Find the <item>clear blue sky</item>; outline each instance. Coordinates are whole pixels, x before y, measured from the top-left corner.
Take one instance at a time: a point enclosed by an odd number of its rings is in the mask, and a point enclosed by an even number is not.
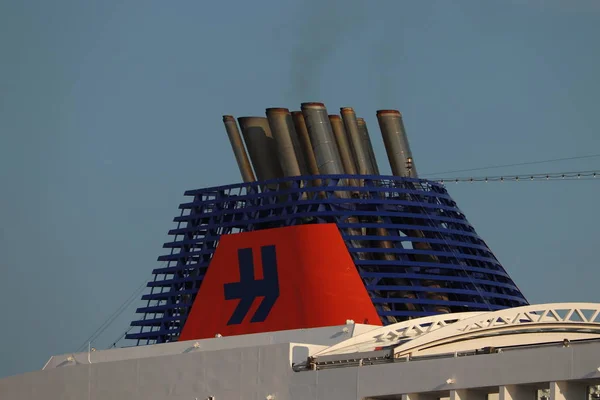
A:
[[[267,106],[298,108],[301,101],[324,101],[331,110],[353,105],[376,133],[375,110],[395,107],[403,112],[417,166],[421,173],[600,153],[598,114],[600,107],[600,2],[595,0],[415,1],[279,1],[265,2],[0,0],[0,305],[0,376],[41,368],[51,355],[73,351],[144,281],[149,278],[185,190],[241,180],[221,122],[221,114],[262,115]],[[469,218],[531,302],[598,301],[598,202],[600,182],[575,182],[452,185],[448,189]],[[600,169],[600,158],[494,171],[500,173]],[[100,349],[109,345],[126,329],[141,301],[136,301],[94,345]],[[373,137],[383,174],[390,171],[379,134]]]

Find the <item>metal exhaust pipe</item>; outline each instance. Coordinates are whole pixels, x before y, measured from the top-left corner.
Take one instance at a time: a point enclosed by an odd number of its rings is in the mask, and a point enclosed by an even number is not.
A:
[[[291,113],[295,128],[299,141],[301,150],[305,163],[308,174],[313,175],[319,175],[319,169],[317,163],[304,117],[302,111],[295,111]]]
[[[254,173],[246,152],[235,118],[230,115],[224,115],[223,120],[229,140],[233,150],[242,178],[244,182],[252,182],[256,180]]]
[[[351,148],[345,130],[342,119],[339,115],[329,115],[329,119],[336,141],[340,153],[340,157],[344,168],[344,173],[354,175],[356,174],[356,168]],[[359,186],[359,180],[351,179],[345,180],[344,184],[354,187]],[[349,193],[351,197],[356,197],[361,194],[355,190]]]
[[[374,175],[380,174],[371,140],[365,120],[362,118],[357,118],[357,122],[363,149],[364,149],[369,168],[369,174]],[[388,250],[388,252],[383,252],[378,254],[378,259],[385,261],[397,261],[397,255],[391,251],[396,248],[391,240],[378,239],[373,245],[383,250]],[[389,311],[401,309],[408,311],[418,311],[416,306],[413,302],[399,303],[395,303],[391,302],[382,304],[383,307]],[[416,293],[410,291],[402,290],[400,291],[387,292],[387,296],[391,298],[398,298],[410,300],[418,299]],[[408,280],[401,278],[388,278],[383,280],[385,284],[408,287],[412,285]],[[388,230],[382,227],[377,227],[368,229],[370,235],[382,237],[390,236]],[[385,223],[381,217],[376,217],[373,222],[380,224]],[[397,322],[396,317],[388,316],[388,322],[392,323]]]
[[[377,110],[377,116],[393,175],[412,178],[418,178],[417,172],[413,159],[403,122],[401,113],[396,110]],[[431,292],[426,292],[427,299],[436,300],[448,301],[449,299],[447,295],[443,293]],[[414,257],[419,261],[433,263],[439,262],[438,256],[429,255],[418,255]],[[418,250],[424,250],[429,251],[433,250],[430,243],[422,242],[414,242],[412,247]],[[409,236],[419,238],[427,238],[426,234],[420,230],[406,230],[405,233]],[[422,281],[422,286],[436,289],[441,287],[439,283],[433,280]],[[441,313],[451,313],[450,308],[445,306],[435,306],[434,311]],[[408,188],[413,187],[413,183],[407,182]],[[418,209],[414,211],[418,214]]]
[[[416,168],[413,161],[412,155],[404,126],[401,113],[396,110],[377,110],[377,116],[385,146],[393,175],[398,176],[416,178],[418,177]]]
[[[366,124],[363,123],[362,131],[353,109],[349,107],[345,107],[340,109],[352,151],[355,166],[354,170],[363,175],[373,174],[373,167],[368,150],[370,146],[370,141],[364,141],[366,129]],[[354,248],[364,248],[369,247],[367,241],[350,239]],[[389,241],[383,240],[374,245],[384,249],[392,248],[395,246]],[[374,233],[369,227],[369,235],[375,233],[378,236],[388,236],[387,230],[383,228],[376,228]],[[392,253],[383,253],[377,257],[384,260],[396,260],[396,255]],[[394,303],[382,303],[381,306],[384,311],[392,311]],[[347,229],[348,234],[354,236],[364,234],[360,230],[354,229]],[[360,259],[369,259],[371,258],[369,253],[358,252],[356,256]],[[396,318],[392,316],[384,317],[388,323],[393,323],[397,322]],[[412,293],[400,292],[399,295],[406,298],[415,297]],[[358,218],[350,216],[347,220],[348,223],[354,223],[358,222]],[[402,280],[392,282],[402,286],[408,286],[406,282]],[[380,272],[377,266],[365,268],[370,271]],[[386,297],[382,293],[376,290],[377,295],[382,298]],[[407,304],[408,309],[411,304]],[[332,126],[335,126],[332,120]],[[383,222],[378,220],[379,223]]]
[[[320,174],[331,175],[343,174],[343,167],[338,148],[334,136],[325,105],[321,103],[316,103],[302,103],[301,108],[307,127],[318,168]]]
[[[263,117],[240,117],[238,120],[246,146],[258,180],[262,181],[264,180],[275,179],[283,177],[283,173],[277,155],[277,146],[271,132],[267,118]]]
[[[284,176],[289,177],[298,176],[302,175],[296,152],[292,138],[292,129],[295,137],[295,131],[288,108],[267,108],[266,113],[269,125],[277,146],[278,152],[278,156]]]
[[[340,109],[343,120],[349,139],[352,149],[356,165],[357,173],[361,175],[368,175],[370,172],[370,164],[367,158],[367,153],[363,145],[355,112],[352,107],[345,107]]]
[[[370,165],[370,173],[373,175],[379,175],[379,170],[371,139],[369,134],[365,120],[362,118],[357,118],[358,127],[362,137],[363,143],[363,148],[366,149],[366,156],[368,157]]]
[[[302,111],[294,111],[291,113],[295,129],[299,140],[301,152],[305,163],[308,175],[319,175],[319,171],[317,163],[304,117]],[[322,181],[319,179],[313,179],[310,184],[317,187],[322,185]],[[314,196],[306,192],[302,194],[303,199]],[[321,197],[325,197],[325,192],[314,193]]]
[[[344,167],[344,173],[349,174],[356,175],[356,169],[354,160],[352,152],[345,130],[342,119],[339,115],[329,115],[329,119],[336,141],[339,150],[342,163]]]

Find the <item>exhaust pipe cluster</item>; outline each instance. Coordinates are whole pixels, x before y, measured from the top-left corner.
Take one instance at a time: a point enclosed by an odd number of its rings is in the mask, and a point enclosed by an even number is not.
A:
[[[347,107],[340,108],[340,115],[329,114],[323,103],[310,102],[301,104],[301,111],[290,112],[288,108],[267,108],[265,117],[241,117],[237,120],[241,129],[241,136],[235,118],[229,115],[223,116],[225,127],[244,182],[307,175],[333,175],[340,174],[379,175],[379,170],[368,128],[363,118],[358,118],[353,108]],[[389,161],[394,175],[406,177],[417,177],[400,112],[393,110],[378,110],[377,116]]]
[[[258,181],[294,176],[347,174],[352,175],[380,175],[370,135],[364,119],[357,117],[353,107],[340,108],[340,115],[329,114],[323,103],[310,102],[301,104],[301,111],[291,111],[286,108],[266,108],[266,117],[239,117],[238,122],[242,132],[241,137],[234,117],[229,115],[223,116],[225,127],[244,182]],[[396,110],[378,110],[376,115],[393,176],[417,178],[417,172],[412,156],[401,113]],[[348,228],[346,233],[352,236],[368,235],[381,236],[390,236],[386,228],[369,228],[367,233],[360,228]],[[402,290],[387,294],[391,297],[398,297],[408,299],[402,306],[414,312],[415,307],[411,299],[417,299],[414,292]],[[379,240],[371,245],[386,249],[394,249],[393,241]],[[425,239],[426,233],[419,230],[405,230],[405,235]],[[354,248],[370,247],[368,240],[350,240]],[[391,261],[398,258],[393,252],[385,252],[378,255],[381,260]],[[432,250],[428,243],[415,241],[412,246],[419,250]],[[425,295],[431,299],[449,300],[445,294],[430,292]],[[392,284],[407,287],[412,285],[405,278],[394,278]],[[437,262],[436,256],[418,256],[421,262]],[[439,288],[439,282],[427,281],[420,284],[435,289]],[[386,311],[398,307],[398,302],[381,305]],[[371,257],[368,252],[358,252],[357,257],[362,260]],[[360,218],[352,216],[347,219],[346,223],[358,223]],[[445,307],[439,307],[434,310],[443,313],[451,311]],[[359,186],[358,180],[351,180],[350,186]],[[348,193],[337,193],[341,197],[348,197]],[[394,317],[388,317],[390,323],[396,322]],[[381,217],[371,222],[382,223]],[[320,180],[315,180],[314,185],[320,185]]]

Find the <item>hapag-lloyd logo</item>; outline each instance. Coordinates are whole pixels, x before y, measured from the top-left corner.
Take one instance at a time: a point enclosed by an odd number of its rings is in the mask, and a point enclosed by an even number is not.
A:
[[[226,300],[240,300],[228,322],[227,325],[241,324],[249,312],[254,300],[259,297],[263,298],[258,308],[249,322],[264,322],[272,309],[280,294],[278,276],[276,254],[275,246],[261,246],[261,255],[263,274],[263,279],[255,279],[254,271],[253,252],[251,248],[238,249],[238,264],[240,276],[240,281],[224,284],[224,292]]]

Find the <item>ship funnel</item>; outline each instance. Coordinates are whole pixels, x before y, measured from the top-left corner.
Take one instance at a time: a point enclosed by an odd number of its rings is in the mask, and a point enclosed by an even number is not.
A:
[[[234,117],[230,115],[224,115],[223,120],[236,160],[244,182],[252,182],[256,180],[241,137],[237,124]]]
[[[278,151],[278,156],[284,176],[299,176],[303,174],[300,166],[299,159],[303,159],[300,151],[299,144],[293,124],[290,112],[287,108],[267,108],[266,113],[270,128],[276,143]]]
[[[328,326],[348,319],[371,324],[389,324],[426,315],[517,307],[529,304],[517,287],[458,207],[443,184],[418,178],[400,112],[395,110],[377,110],[377,119],[394,176],[380,176],[367,123],[357,116],[353,108],[340,108],[341,115],[329,115],[323,103],[303,103],[300,112],[284,108],[267,108],[266,116],[234,118],[226,114],[223,119],[244,183],[189,190],[176,218],[177,228],[170,231],[172,238],[163,246],[171,251],[158,259],[169,263],[168,268],[155,268],[151,287],[163,287],[167,291],[142,295],[142,300],[170,298],[169,305],[155,300],[139,309],[144,318],[132,322],[140,331],[124,336],[141,344],[163,343],[224,335],[253,333],[257,329],[250,319],[239,315],[228,316],[219,311],[228,302],[223,296],[223,280],[204,279],[211,274],[250,275],[249,280],[261,283],[294,283],[299,291],[282,290],[285,300],[299,303],[290,312],[278,308],[280,324],[263,324],[262,331]],[[348,303],[358,291],[368,295],[360,306]],[[185,285],[172,285],[172,275],[185,278]],[[253,277],[252,262],[258,264],[263,276]],[[477,271],[476,279],[463,279],[466,271]],[[338,295],[322,295],[338,287],[346,288]],[[359,308],[370,314],[346,315],[350,311]],[[155,330],[157,323],[174,329]],[[320,313],[330,318],[307,318]],[[237,318],[236,327],[228,324]]]
[[[243,137],[258,180],[264,180],[275,179],[283,177],[283,173],[277,155],[277,146],[271,132],[267,118],[263,117],[239,117],[238,121],[241,128]]]
[[[401,113],[396,110],[377,110],[377,116],[383,139],[393,175],[404,177],[418,178],[409,144],[405,131]]]
[[[325,105],[321,103],[302,103],[301,107],[317,164],[318,168],[320,174],[328,175],[343,174],[344,170],[327,112]]]

